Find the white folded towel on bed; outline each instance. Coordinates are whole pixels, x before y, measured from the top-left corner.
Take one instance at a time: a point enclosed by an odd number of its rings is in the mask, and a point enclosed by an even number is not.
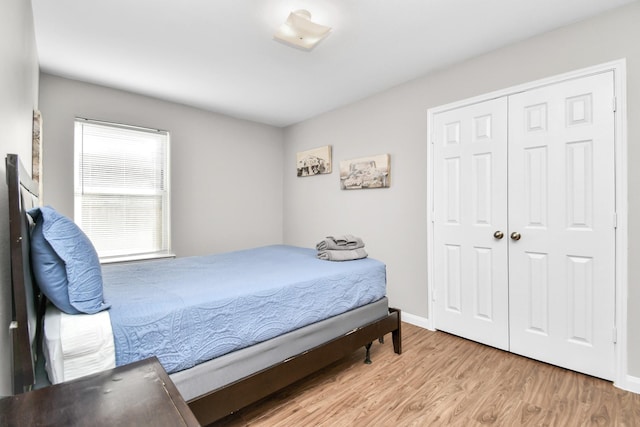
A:
[[[319,251],[328,250],[350,250],[362,248],[365,246],[361,238],[355,236],[348,234],[350,235],[345,235],[333,237],[334,236],[328,236],[316,245],[316,249]]]
[[[368,255],[364,248],[357,248],[359,249],[345,250],[322,250],[318,252],[317,257],[322,260],[335,261],[344,261],[355,260],[359,259],[366,258]]]

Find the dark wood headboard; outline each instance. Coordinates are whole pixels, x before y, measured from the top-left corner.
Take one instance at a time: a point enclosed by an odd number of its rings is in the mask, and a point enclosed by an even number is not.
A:
[[[12,320],[10,326],[12,340],[13,392],[17,394],[30,390],[35,383],[36,333],[42,301],[33,279],[30,261],[30,223],[26,211],[32,207],[38,206],[38,185],[30,177],[15,154],[8,154],[6,158],[6,177],[8,189],[9,227],[11,263],[12,297]]]

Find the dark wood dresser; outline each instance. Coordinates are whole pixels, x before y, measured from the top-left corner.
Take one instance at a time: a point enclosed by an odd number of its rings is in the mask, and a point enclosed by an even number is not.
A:
[[[172,426],[196,426],[200,425],[179,392],[158,361],[156,356],[148,359],[85,377],[18,395],[8,397],[0,400],[0,426]]]

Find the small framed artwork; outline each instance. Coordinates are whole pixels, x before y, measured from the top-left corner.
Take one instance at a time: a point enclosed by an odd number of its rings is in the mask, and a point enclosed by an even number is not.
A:
[[[341,188],[346,190],[359,189],[386,188],[390,187],[390,158],[389,154],[384,154],[343,161],[340,162],[340,178]]]
[[[39,110],[34,110],[33,113],[32,138],[32,179],[36,182],[40,182],[41,168],[42,138],[41,132],[42,126],[42,116]]]
[[[311,176],[321,174],[326,174],[331,173],[332,169],[331,150],[331,145],[325,146],[297,153],[296,157],[297,163],[297,176],[300,177]]]

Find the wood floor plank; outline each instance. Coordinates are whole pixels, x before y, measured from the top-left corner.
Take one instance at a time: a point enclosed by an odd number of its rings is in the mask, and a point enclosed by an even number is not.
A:
[[[403,327],[403,355],[394,354],[390,337],[383,344],[375,343],[371,350],[373,365],[364,365],[364,351],[356,353],[265,399],[212,425],[221,427],[254,426],[258,427],[323,426],[604,426],[640,426],[640,395],[617,389],[609,382],[529,359],[441,332],[433,332],[405,323]]]

